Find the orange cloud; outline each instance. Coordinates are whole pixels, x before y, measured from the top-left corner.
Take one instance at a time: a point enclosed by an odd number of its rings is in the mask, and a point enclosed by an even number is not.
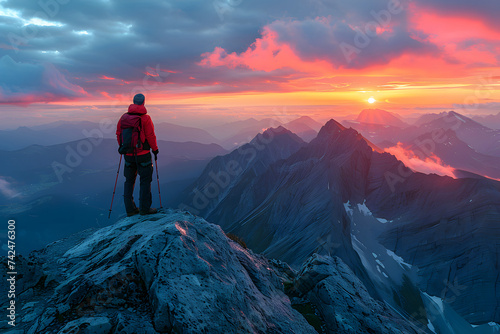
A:
[[[110,77],[103,75],[102,75],[98,78],[105,80],[116,80],[116,78]]]
[[[278,41],[278,34],[268,27],[264,27],[261,38],[259,38],[245,51],[240,54],[234,52],[228,53],[222,48],[216,47],[213,52],[209,52],[202,54],[202,59],[198,64],[206,67],[217,67],[224,66],[230,68],[242,67],[250,69],[254,71],[263,71],[268,72],[284,68],[291,68],[303,72],[311,72],[320,73],[333,70],[332,65],[325,61],[305,61],[295,54],[290,45]]]
[[[419,8],[415,5],[412,7],[410,25],[413,30],[426,35],[428,40],[434,44],[439,45],[451,62],[455,61],[459,63],[468,65],[475,64],[491,65],[496,67],[497,63],[497,55],[500,50],[500,32],[485,24],[483,20],[478,17],[470,17],[463,14],[445,15],[435,12],[428,8]]]
[[[398,142],[397,146],[390,147],[385,149],[385,152],[389,153],[393,155],[399,160],[404,163],[407,167],[415,171],[421,172],[426,174],[430,174],[434,173],[443,176],[448,176],[456,178],[454,172],[454,168],[443,163],[440,158],[433,154],[423,160],[421,159],[411,150],[404,148],[402,144]]]

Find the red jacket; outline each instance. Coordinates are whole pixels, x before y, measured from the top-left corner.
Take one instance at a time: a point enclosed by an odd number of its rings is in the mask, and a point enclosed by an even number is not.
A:
[[[156,137],[154,130],[154,126],[150,116],[147,115],[147,111],[144,105],[131,104],[128,109],[128,113],[142,114],[141,119],[142,128],[140,141],[144,143],[147,139],[147,141],[153,151],[159,150],[158,149]],[[122,131],[121,127],[121,123],[122,117],[118,122],[117,127],[116,134],[119,145],[120,143]],[[140,149],[135,153],[138,155],[143,155],[151,152],[148,150]],[[132,156],[134,154],[126,154]]]

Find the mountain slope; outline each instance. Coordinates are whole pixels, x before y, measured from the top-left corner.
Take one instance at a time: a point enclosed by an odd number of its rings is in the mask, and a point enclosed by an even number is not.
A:
[[[278,160],[286,158],[295,152],[304,144],[303,140],[288,130],[280,126],[276,128],[271,128],[256,136],[250,143],[246,144],[226,155],[217,157],[210,162],[195,183],[186,189],[180,198],[180,207],[205,217],[209,216],[212,209],[220,201],[227,197],[228,193],[240,191],[232,189],[237,184],[239,189],[249,186],[248,182],[264,172],[270,165]],[[252,205],[251,203],[241,205]]]
[[[452,299],[451,306],[467,320],[476,324],[500,320],[500,309],[496,303],[498,274],[497,255],[494,235],[498,235],[500,227],[494,222],[500,220],[500,183],[490,180],[456,179],[412,172],[392,155],[374,151],[367,140],[353,129],[347,129],[331,119],[320,131],[318,137],[285,159],[262,164],[263,172],[235,180],[230,190],[221,194],[210,203],[210,209],[202,212],[208,219],[221,225],[225,230],[243,237],[252,249],[286,261],[295,266],[317,251],[338,256],[349,265],[371,293],[378,294],[355,247],[356,241],[350,236],[356,223],[349,213],[348,206],[358,205],[372,212],[374,217],[390,222],[373,237],[383,246],[407,262],[420,268],[418,287],[435,297],[445,290],[449,281],[467,285],[468,289]],[[481,277],[487,283],[480,285],[473,283]],[[199,180],[210,178],[205,172]],[[474,248],[474,257],[470,256],[470,247]]]
[[[273,258],[279,258],[297,267],[308,257],[320,248],[319,240],[328,239],[333,244],[339,245],[333,250],[333,254],[342,258],[364,282],[371,293],[377,295],[376,290],[369,280],[357,255],[351,245],[349,221],[343,206],[343,198],[347,196],[337,182],[353,182],[353,187],[363,189],[362,178],[363,171],[351,164],[351,159],[355,160],[368,158],[372,150],[365,140],[354,130],[346,128],[332,120],[322,128],[317,138],[288,157],[283,160],[275,160],[270,164],[268,159],[261,163],[258,155],[253,162],[256,166],[262,167],[258,173],[251,171],[240,174],[231,187],[211,202],[209,209],[199,212],[210,221],[217,222],[226,230],[243,237],[252,249]],[[206,170],[198,180],[198,188],[209,180]],[[280,150],[278,143],[272,142],[273,150]]]
[[[410,172],[392,156],[388,155],[374,155],[374,163],[368,176],[372,181],[367,190],[366,204],[375,216],[392,222],[379,237],[381,243],[408,263],[418,267],[420,280],[419,287],[430,295],[445,298],[456,311],[472,324],[483,324],[491,321],[500,322],[500,308],[496,303],[498,296],[496,288],[498,284],[498,255],[495,237],[500,231],[497,223],[500,218],[500,182],[484,179],[458,179]],[[483,284],[475,284],[479,279]]]
[[[493,130],[478,123],[467,117],[450,110],[446,115],[433,120],[420,126],[420,135],[434,131],[438,131],[441,129],[450,130],[448,129],[454,130],[459,139],[460,139],[475,149],[476,151],[487,155],[500,156],[500,130]]]
[[[452,129],[440,132],[440,136],[436,136],[436,133],[428,133],[418,137],[411,142],[414,144],[408,147],[423,160],[430,155],[434,155],[440,158],[442,162],[456,169],[460,169],[492,178],[500,179],[500,157],[490,156],[476,152],[475,150],[458,138],[455,132]]]
[[[412,124],[415,126],[420,126],[427,123],[431,122],[442,117],[443,117],[447,116],[447,112],[441,112],[440,114],[436,113],[424,114],[418,117]]]

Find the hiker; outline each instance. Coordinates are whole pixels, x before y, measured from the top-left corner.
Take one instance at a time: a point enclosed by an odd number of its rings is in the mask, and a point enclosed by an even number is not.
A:
[[[136,94],[133,99],[133,103],[128,108],[128,112],[122,115],[117,125],[117,129],[116,133],[118,142],[120,146],[119,153],[124,154],[125,160],[124,175],[126,179],[124,186],[124,200],[127,216],[132,216],[138,214],[144,215],[158,213],[157,209],[151,207],[152,201],[151,186],[153,171],[152,157],[150,151],[152,150],[156,160],[159,152],[153,123],[144,105],[145,97],[143,94]],[[137,208],[133,198],[133,192],[137,174],[140,176],[140,185],[139,208]]]

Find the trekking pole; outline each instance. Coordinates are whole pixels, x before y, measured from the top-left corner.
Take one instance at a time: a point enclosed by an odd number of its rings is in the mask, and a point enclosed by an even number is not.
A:
[[[160,187],[159,180],[158,169],[156,156],[155,159],[156,170],[157,178],[158,190],[159,194],[160,208],[162,208],[161,197]]]
[[[109,220],[111,215],[113,202],[116,190],[117,183],[120,170],[122,158],[122,155],[120,155],[119,166],[117,172],[117,174],[114,187],[111,203],[111,204],[109,211],[108,218]]]

